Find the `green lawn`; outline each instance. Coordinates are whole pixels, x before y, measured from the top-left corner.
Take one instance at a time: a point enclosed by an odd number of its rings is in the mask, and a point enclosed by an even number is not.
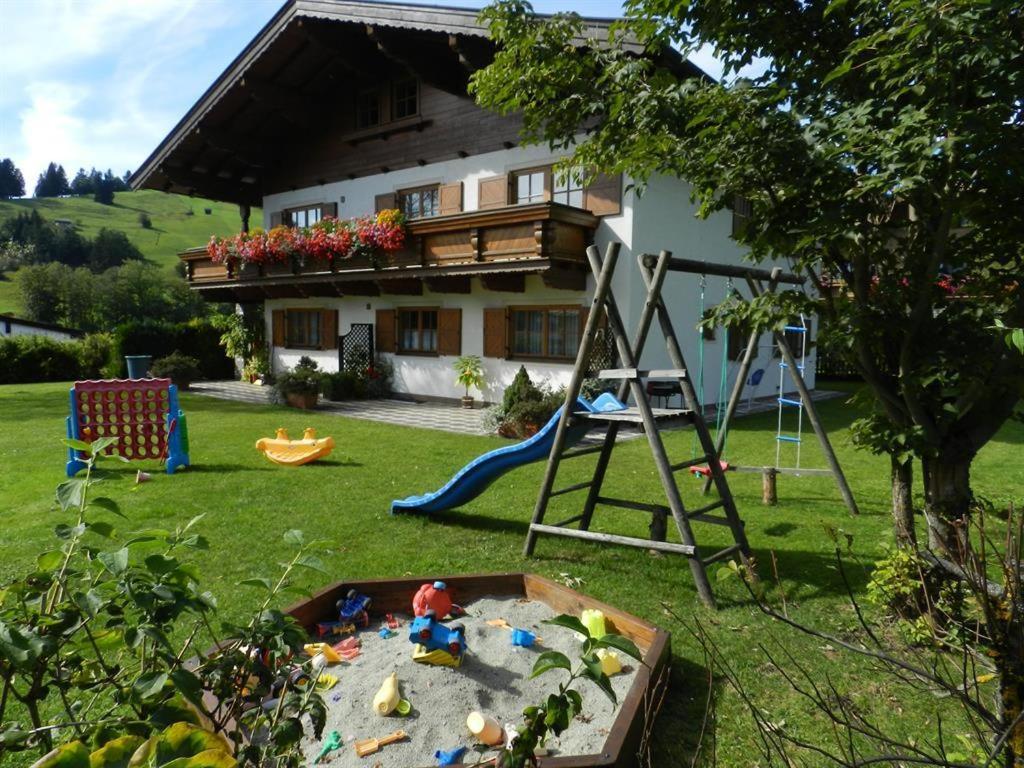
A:
[[[112,520],[121,531],[176,524],[204,512],[200,527],[212,546],[195,557],[207,587],[217,595],[223,610],[237,618],[256,605],[258,594],[236,584],[251,575],[271,575],[283,552],[282,533],[294,527],[332,542],[323,554],[332,579],[518,570],[530,570],[554,578],[579,577],[582,591],[641,615],[671,631],[674,656],[672,687],[656,729],[656,765],[689,765],[708,700],[708,675],[704,657],[691,632],[698,618],[708,629],[772,721],[811,741],[828,737],[826,723],[770,669],[762,647],[779,642],[821,674],[830,673],[841,691],[888,720],[896,733],[930,736],[941,701],[927,694],[908,699],[864,664],[767,622],[734,582],[716,584],[721,609],[716,614],[699,606],[686,564],[677,558],[542,538],[534,559],[519,554],[544,466],[536,464],[505,476],[465,510],[431,517],[389,516],[387,503],[394,498],[438,487],[469,459],[504,442],[495,437],[466,437],[275,408],[224,402],[185,394],[182,399],[189,419],[193,469],[171,478],[161,474],[140,487],[131,482],[135,469],[119,469],[104,494],[117,498],[130,521]],[[760,476],[744,474],[729,476],[753,547],[762,564],[776,555],[791,615],[831,632],[852,632],[857,622],[846,600],[823,526],[838,526],[855,537],[849,572],[856,588],[862,590],[871,563],[889,537],[887,460],[852,450],[845,429],[856,410],[833,400],[820,409],[862,508],[859,519],[848,516],[829,478],[780,478],[780,506],[768,509],[760,504]],[[52,547],[51,529],[62,519],[51,503],[54,486],[63,479],[62,435],[67,386],[49,384],[0,387],[0,466],[0,582],[30,567],[36,554]],[[704,736],[704,750],[717,752],[718,766],[749,766],[757,763],[756,737],[740,699],[716,679],[711,684],[712,716]],[[979,457],[973,477],[977,491],[999,501],[1020,500],[1024,486],[1024,464],[1018,460],[1024,427],[1007,427]],[[338,447],[328,460],[296,470],[274,466],[257,454],[252,443],[280,425],[298,434],[305,425],[334,436]],[[618,448],[609,477],[609,494],[659,501],[658,485],[644,440]],[[730,440],[729,458],[748,464],[770,463],[774,456],[774,413],[738,421]],[[603,513],[596,527],[645,534],[645,525],[634,513]],[[671,453],[679,458],[690,455],[691,433],[674,433],[665,437]],[[697,525],[701,544],[725,545],[724,528]],[[956,718],[943,713],[943,726],[949,739],[966,731]],[[579,460],[565,482],[583,479],[588,460]],[[804,446],[808,466],[821,461],[815,445]],[[697,483],[685,480],[688,499],[695,502]],[[667,604],[682,620],[669,618],[662,606]]]
[[[26,211],[37,209],[46,220],[67,219],[73,222],[79,234],[91,238],[103,227],[122,231],[140,250],[147,260],[170,269],[178,262],[177,253],[185,249],[205,244],[212,234],[223,235],[238,233],[240,226],[238,207],[232,204],[148,190],[116,193],[114,205],[108,206],[94,202],[91,197],[82,197],[0,200],[0,222]],[[20,312],[21,302],[16,285],[17,272],[8,281],[0,280],[0,312]],[[262,226],[261,209],[252,209],[251,218],[252,226]],[[152,222],[152,228],[146,229],[139,224],[139,213],[147,213]]]

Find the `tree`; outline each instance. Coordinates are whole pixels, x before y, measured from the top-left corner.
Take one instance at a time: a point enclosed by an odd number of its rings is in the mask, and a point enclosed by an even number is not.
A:
[[[1024,393],[1024,360],[1011,354],[993,325],[1024,325],[1024,297],[1016,281],[1024,269],[1024,207],[1019,204],[1024,173],[1024,66],[1024,28],[1019,8],[1009,3],[940,3],[933,0],[833,0],[829,3],[767,4],[737,0],[626,0],[627,16],[610,39],[581,49],[574,43],[586,34],[580,18],[564,14],[542,22],[519,0],[501,0],[483,13],[499,48],[492,65],[474,75],[472,87],[483,107],[522,114],[524,140],[574,150],[568,165],[630,174],[640,188],[655,173],[686,178],[704,217],[744,197],[753,212],[737,237],[755,259],[787,259],[817,285],[815,297],[784,292],[772,300],[729,307],[733,324],[758,319],[780,324],[792,311],[818,312],[866,381],[879,410],[860,430],[865,441],[897,460],[911,454],[922,461],[930,545],[958,558],[972,502],[969,468],[978,451],[1016,411]],[[708,42],[725,65],[722,83],[697,75],[666,51],[674,40],[685,54]],[[766,60],[764,74],[743,79],[738,72],[757,58]],[[623,47],[632,40],[661,55],[638,58]]]
[[[82,196],[94,193],[94,187],[92,179],[90,175],[86,173],[84,168],[80,168],[72,181],[70,186],[71,190],[71,194],[78,196]]]
[[[112,205],[114,200],[114,195],[116,190],[117,182],[108,169],[105,175],[97,174],[94,180],[94,193],[93,197],[94,201],[106,205]]]
[[[70,186],[63,166],[51,162],[44,173],[40,174],[35,190],[34,196],[38,198],[49,197],[58,197],[70,194]]]
[[[112,267],[119,266],[129,261],[143,260],[143,255],[139,250],[127,237],[123,232],[103,227],[97,234],[91,244],[89,258],[89,267],[95,272],[101,272]]]
[[[0,198],[4,199],[8,199],[16,197],[21,197],[25,195],[25,188],[23,175],[10,158],[4,158],[0,163]]]

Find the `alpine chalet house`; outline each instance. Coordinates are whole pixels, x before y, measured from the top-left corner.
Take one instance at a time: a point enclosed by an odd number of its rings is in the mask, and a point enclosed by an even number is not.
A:
[[[739,264],[742,251],[730,237],[734,214],[723,212],[698,221],[684,181],[654,177],[641,197],[632,192],[629,178],[603,176],[586,186],[552,173],[557,157],[545,147],[519,144],[519,120],[481,110],[466,92],[470,73],[490,63],[494,49],[474,10],[353,0],[289,0],[205,93],[132,177],[132,185],[238,203],[243,227],[304,226],[327,217],[350,218],[398,207],[408,218],[406,247],[377,259],[358,256],[331,264],[272,264],[252,271],[213,262],[203,246],[182,253],[190,286],[212,301],[263,304],[274,371],[292,367],[303,354],[316,359],[323,370],[337,370],[356,347],[391,358],[396,391],[426,397],[459,398],[451,363],[462,353],[483,356],[486,376],[483,399],[497,401],[522,364],[533,378],[557,386],[568,382],[593,287],[584,248],[617,240],[623,244],[614,289],[628,327],[634,325],[643,304],[642,281],[634,258],[666,248],[679,257]],[[665,292],[687,345],[683,351],[696,371],[701,279],[671,274]],[[724,333],[706,341],[705,401],[716,400]],[[767,396],[775,382],[767,334],[754,367],[770,370],[758,392]],[[659,333],[653,329],[644,367],[669,367]],[[723,278],[706,279],[705,307],[720,302],[728,290]],[[590,20],[586,37],[605,39],[610,21]],[[734,372],[743,342],[733,338],[729,367]],[[680,74],[701,74],[691,63],[677,57]],[[264,221],[249,222],[249,207],[262,206]]]

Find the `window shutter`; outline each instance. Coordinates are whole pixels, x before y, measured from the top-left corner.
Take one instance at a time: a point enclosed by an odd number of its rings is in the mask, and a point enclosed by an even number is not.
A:
[[[393,209],[397,207],[396,195],[393,192],[376,195],[374,203],[375,205],[375,212],[379,212],[385,210]]]
[[[508,358],[508,310],[504,308],[485,308],[484,313],[484,345],[483,353],[485,357],[504,359]]]
[[[272,341],[274,347],[286,347],[286,314],[285,310],[272,310]]]
[[[610,176],[599,173],[585,189],[584,207],[595,215],[600,216],[617,215],[621,213],[622,175],[618,174]]]
[[[337,310],[331,309],[321,310],[321,345],[323,349],[337,349],[338,343],[338,333]]]
[[[506,207],[509,203],[509,177],[506,173],[498,176],[480,179],[478,183],[478,209],[482,210]]]
[[[325,202],[320,205],[321,218],[331,217],[336,219],[337,215],[337,203],[331,202]]]
[[[281,226],[283,223],[283,211],[276,211],[270,214],[270,227]]]
[[[394,353],[396,350],[396,311],[392,309],[382,309],[376,311],[376,343],[377,351],[383,353]]]
[[[446,215],[458,213],[463,210],[463,183],[460,181],[452,184],[442,185],[439,189],[439,199],[440,215]]]
[[[461,345],[462,313],[461,308],[438,309],[438,354],[456,356],[461,355]]]

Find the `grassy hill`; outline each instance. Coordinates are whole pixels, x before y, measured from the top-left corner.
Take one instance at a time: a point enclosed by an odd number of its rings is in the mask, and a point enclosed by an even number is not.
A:
[[[89,197],[0,200],[0,222],[35,208],[46,220],[69,219],[81,235],[91,238],[103,227],[122,231],[140,250],[148,261],[172,270],[177,262],[177,253],[187,248],[204,244],[212,234],[224,235],[236,233],[241,226],[237,205],[148,190],[116,193],[113,206],[97,204]],[[20,312],[20,300],[16,271],[6,280],[0,280],[0,312]],[[152,228],[144,229],[138,220],[141,213],[146,213],[152,221]],[[262,212],[255,208],[250,219],[255,226],[261,224]]]

